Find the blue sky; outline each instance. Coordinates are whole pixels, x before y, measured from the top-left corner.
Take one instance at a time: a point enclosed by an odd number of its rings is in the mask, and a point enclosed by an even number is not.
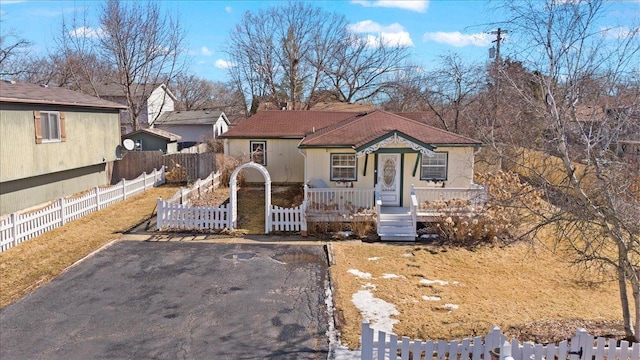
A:
[[[436,65],[439,56],[457,52],[467,62],[487,62],[489,50],[496,36],[488,33],[497,28],[496,23],[504,19],[505,15],[494,9],[501,1],[458,0],[406,1],[392,0],[384,1],[362,0],[331,0],[327,1],[312,1],[316,5],[328,11],[344,14],[352,30],[373,37],[382,37],[389,40],[398,41],[410,47],[413,60],[428,68]],[[229,32],[238,23],[245,12],[283,3],[275,1],[174,1],[164,0],[160,2],[162,9],[179,15],[187,34],[188,55],[191,73],[210,80],[227,81],[223,51]],[[28,1],[0,0],[1,33],[12,31],[33,43],[31,51],[37,54],[45,54],[54,48],[54,35],[60,33],[62,19],[70,20],[74,13],[87,13],[92,30],[97,30],[96,14],[103,2],[91,0],[61,1]],[[629,26],[640,18],[640,1],[636,0],[609,2],[603,21],[603,26]],[[509,34],[501,49],[505,55],[509,55],[510,43],[516,42],[517,34]]]

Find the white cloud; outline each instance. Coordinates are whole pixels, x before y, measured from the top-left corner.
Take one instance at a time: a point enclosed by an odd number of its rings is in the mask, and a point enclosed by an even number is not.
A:
[[[231,13],[232,12],[232,8],[231,6],[227,6],[224,8],[227,13]]]
[[[227,61],[223,59],[219,59],[215,61],[215,67],[222,69],[227,69],[235,66],[236,65],[231,62]]]
[[[396,46],[410,47],[414,46],[413,42],[409,33],[405,31],[402,25],[395,23],[385,26],[370,20],[365,20],[357,23],[348,25],[349,30],[354,33],[367,34],[365,38],[368,45],[373,47],[378,45],[381,41],[384,45]]]
[[[213,54],[214,53],[205,46],[202,46],[200,51],[201,55],[208,56],[212,56]]]
[[[374,0],[376,1],[368,0],[352,0],[352,3],[364,6],[365,7],[376,7],[397,8],[421,13],[425,13],[427,11],[429,4],[429,0]]]
[[[423,37],[423,41],[433,41],[450,45],[457,47],[472,46],[476,46],[480,47],[487,46],[491,43],[491,35],[483,33],[467,34],[463,34],[459,32],[432,32],[430,33],[425,33]]]
[[[635,30],[630,29],[625,26],[620,27],[601,27],[601,33],[603,38],[610,39],[622,39],[631,37],[636,35],[640,32],[640,28],[636,28]]]
[[[384,26],[378,23],[371,20],[366,20],[353,24],[349,24],[348,28],[351,32],[358,33],[368,33],[391,32],[397,32],[404,31],[403,26],[397,23],[394,23],[388,26]]]
[[[101,28],[95,29],[90,27],[86,27],[82,26],[84,27],[79,27],[71,31],[70,31],[69,35],[73,37],[98,38],[104,36],[104,32]]]

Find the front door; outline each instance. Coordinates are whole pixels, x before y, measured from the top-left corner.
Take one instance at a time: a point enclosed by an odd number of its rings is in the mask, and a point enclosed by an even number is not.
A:
[[[378,161],[377,168],[379,189],[382,203],[383,206],[400,206],[401,195],[400,190],[401,177],[400,158],[401,154],[378,154]]]

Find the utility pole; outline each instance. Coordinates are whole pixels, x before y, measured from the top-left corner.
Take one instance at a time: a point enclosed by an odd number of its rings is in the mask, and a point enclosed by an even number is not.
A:
[[[495,59],[496,63],[501,61],[500,52],[500,45],[502,40],[504,40],[505,39],[501,36],[509,32],[507,30],[503,30],[500,28],[496,29],[498,30],[492,31],[489,33],[496,36],[496,40],[491,41],[496,44],[496,54]]]

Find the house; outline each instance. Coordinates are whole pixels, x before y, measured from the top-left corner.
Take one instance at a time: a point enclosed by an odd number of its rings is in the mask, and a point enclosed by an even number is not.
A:
[[[120,145],[120,131],[119,112],[127,108],[123,105],[58,87],[44,87],[32,84],[3,81],[0,85],[0,214],[7,214],[77,193],[98,186],[109,184],[113,165]]]
[[[199,143],[203,143],[216,138],[228,130],[230,124],[229,120],[224,113],[220,111],[202,110],[194,110],[190,111],[172,111],[163,113],[153,124],[154,128],[164,130],[182,136],[180,148],[189,147]]]
[[[473,205],[483,201],[485,193],[482,187],[473,183],[474,154],[482,144],[478,141],[385,111],[378,110],[368,113],[307,111],[262,111],[231,128],[220,137],[225,138],[225,154],[264,165],[274,183],[304,183],[306,187],[305,197],[308,201],[307,217],[311,219],[315,216],[330,220],[332,215],[348,218],[361,214],[399,212],[404,219],[415,222],[417,217],[425,219],[435,216],[441,201],[459,199],[461,205]],[[262,174],[252,169],[246,169],[245,182],[264,182]],[[415,225],[407,237],[415,237]],[[383,219],[379,215],[378,224]],[[398,232],[395,228],[388,231]]]
[[[174,110],[174,103],[178,100],[165,84],[156,85],[146,84],[134,84],[132,87],[132,92],[135,96],[134,103],[139,112],[139,128],[149,128],[161,114]],[[94,91],[100,98],[118,103],[127,106],[127,99],[125,90],[121,84],[110,83],[106,84],[100,84],[96,86]],[[131,111],[127,108],[121,112],[121,133],[126,134],[134,131],[129,112]]]
[[[135,145],[135,150],[144,151],[161,151],[165,154],[178,153],[178,142],[182,137],[164,130],[152,128],[147,129],[142,129],[122,136],[122,139],[131,139]]]

